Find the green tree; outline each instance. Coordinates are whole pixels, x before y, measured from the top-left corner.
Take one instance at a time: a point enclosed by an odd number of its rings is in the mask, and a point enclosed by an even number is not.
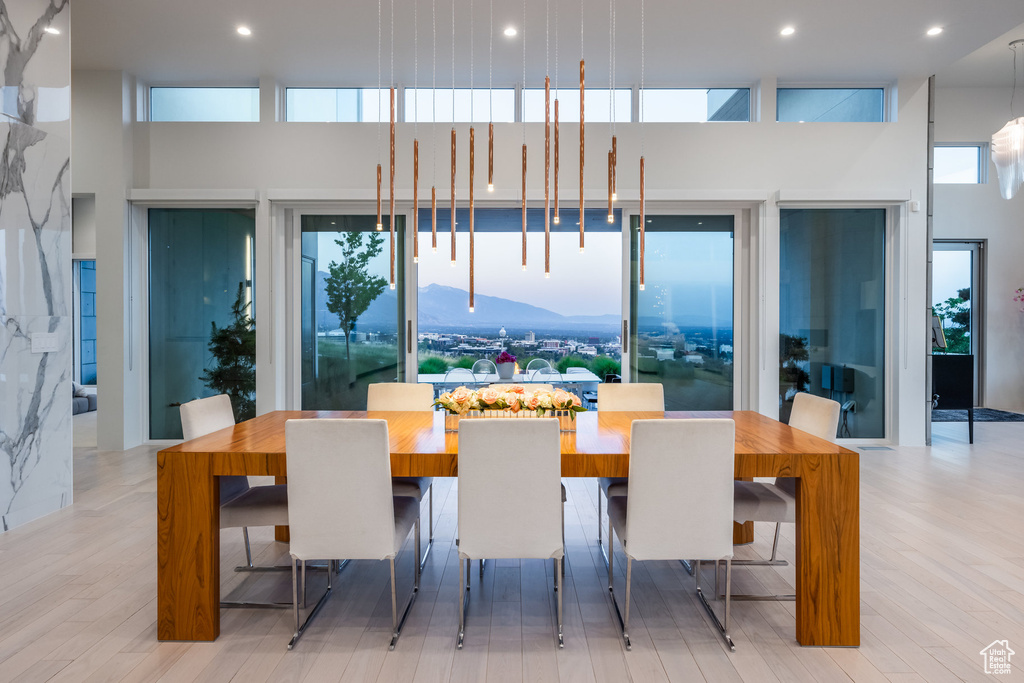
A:
[[[341,263],[332,261],[329,265],[329,275],[326,281],[327,309],[339,317],[339,329],[344,330],[346,343],[346,361],[351,373],[350,338],[358,319],[387,286],[386,278],[368,273],[368,262],[382,251],[383,235],[376,232],[366,233],[353,231],[345,234],[344,238],[334,241],[342,250]],[[367,234],[370,238],[364,244],[364,238]]]
[[[576,355],[567,355],[555,363],[555,369],[560,373],[566,373],[569,367],[588,367],[588,363],[582,356]]]
[[[226,394],[230,397],[237,422],[255,417],[255,358],[256,340],[254,319],[248,313],[251,303],[244,302],[244,284],[240,282],[236,298],[232,306],[232,320],[225,327],[219,327],[212,321],[209,348],[216,364],[205,371],[200,378],[208,388],[219,394]]]
[[[959,289],[956,297],[952,297],[933,307],[933,313],[942,320],[943,332],[947,343],[946,353],[961,354],[970,354],[970,318],[971,314],[970,297],[970,288]]]

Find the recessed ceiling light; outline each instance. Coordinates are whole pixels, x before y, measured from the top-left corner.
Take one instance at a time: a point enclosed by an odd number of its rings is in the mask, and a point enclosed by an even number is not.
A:
[[[929,28],[926,32],[928,36],[935,36],[940,34],[943,32],[943,28],[939,26]]]
[[[517,35],[517,30],[514,26],[510,26],[504,29],[504,35],[508,37],[513,37]]]
[[[236,30],[239,35],[246,36],[250,36],[252,32],[251,29],[246,26],[238,26]]]
[[[795,34],[795,28],[792,26],[787,26],[780,30],[780,34],[783,36],[789,36]]]
[[[47,33],[54,35],[59,35],[61,31],[56,28],[52,27],[47,27],[43,30]]]

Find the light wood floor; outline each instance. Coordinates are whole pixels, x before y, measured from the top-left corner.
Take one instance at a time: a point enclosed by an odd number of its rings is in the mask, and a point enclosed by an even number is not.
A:
[[[342,572],[331,600],[293,652],[285,651],[291,633],[290,610],[224,610],[221,637],[214,643],[160,643],[156,642],[155,449],[144,447],[122,452],[75,451],[75,505],[54,515],[0,535],[0,681],[605,681],[985,681],[979,650],[999,638],[1021,653],[1008,680],[1024,680],[1024,424],[976,424],[976,445],[966,446],[966,425],[936,424],[935,447],[862,451],[862,647],[855,649],[800,648],[794,641],[793,603],[736,603],[733,608],[735,653],[727,653],[693,596],[693,581],[676,562],[650,562],[634,567],[633,651],[625,652],[606,589],[606,573],[595,544],[595,481],[569,479],[566,518],[568,568],[565,589],[565,650],[555,649],[550,563],[535,561],[489,563],[481,586],[475,564],[465,649],[455,652],[457,557],[455,552],[456,492],[453,480],[437,480],[435,546],[423,578],[423,588],[396,649],[389,653],[390,603],[386,563],[355,562]],[[737,568],[735,591],[785,590],[793,569]],[[231,529],[223,533],[224,584],[236,585],[241,576],[230,569],[243,558],[240,532]],[[285,550],[264,529],[251,533],[262,564],[281,558]],[[738,556],[768,555],[771,529],[765,525],[753,546],[738,549]],[[401,554],[400,592],[409,586],[411,555]],[[793,557],[792,528],[785,530],[781,555]]]

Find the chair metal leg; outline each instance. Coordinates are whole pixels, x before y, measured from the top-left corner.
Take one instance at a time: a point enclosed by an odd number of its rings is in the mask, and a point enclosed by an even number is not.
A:
[[[779,543],[781,527],[781,523],[777,523],[774,538],[771,557],[767,560],[736,560],[732,561],[737,565],[744,566],[789,566],[788,560],[781,560],[777,559],[777,552]]]
[[[253,566],[250,544],[247,527],[242,527],[247,564],[247,567],[251,569],[254,565]]]
[[[418,593],[420,584],[420,560],[419,556],[420,542],[420,520],[418,516],[414,526],[414,585],[400,620],[397,617],[397,590],[396,581],[395,558],[390,558],[393,626],[392,638],[389,647],[390,651],[394,649]]]
[[[428,508],[429,518],[428,522],[429,530],[428,542],[420,557],[420,570],[422,571],[428,559],[434,541],[433,520],[433,483],[428,487],[429,499]]]
[[[606,550],[603,543],[602,534],[602,514],[601,510],[602,490],[598,480],[598,489],[597,496],[598,504],[597,508],[598,516],[598,545],[599,555],[607,567],[610,562],[610,548]],[[611,534],[610,530],[608,535],[609,539],[607,543],[611,544]]]
[[[288,645],[289,650],[293,649],[296,644],[314,618],[326,602],[332,591],[332,576],[333,572],[327,571],[327,586],[325,591],[316,604],[308,613],[305,621],[300,626],[299,622],[300,618],[298,604],[298,573],[296,568],[293,568],[293,606],[296,628],[294,635]]]
[[[632,560],[627,557],[626,595],[625,610],[625,619],[619,608],[618,603],[615,597],[613,584],[614,562],[613,552],[614,544],[614,534],[610,519],[609,520],[607,539],[608,543],[608,561],[607,565],[608,569],[609,592],[622,632],[624,643],[627,650],[631,650],[631,643],[628,634],[628,615],[630,596],[630,589]]]
[[[695,564],[695,573],[696,593],[705,609],[713,621],[724,641],[731,651],[735,651],[735,646],[728,632],[727,627],[731,602],[730,594],[731,590],[731,582],[732,562],[731,558],[726,559],[727,566],[726,570],[727,574],[726,583],[726,607],[725,624],[718,618],[705,596],[700,586],[700,579],[701,563],[698,559]],[[717,560],[716,562],[716,574],[717,572]]]
[[[557,596],[557,611],[558,633],[558,648],[564,648],[563,617],[563,595],[564,591],[560,590],[562,582],[562,570],[563,558],[558,558],[557,561],[558,566],[555,573],[556,583],[559,589]]]
[[[460,558],[460,566],[459,570],[460,580],[459,609],[459,630],[457,640],[457,648],[462,649],[464,639],[465,621],[465,607],[467,595],[467,580],[469,572],[469,568],[466,560]]]

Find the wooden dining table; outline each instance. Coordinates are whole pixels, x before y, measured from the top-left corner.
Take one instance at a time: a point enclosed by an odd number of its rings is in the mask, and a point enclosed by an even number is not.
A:
[[[732,418],[736,424],[735,477],[796,477],[796,639],[803,646],[856,646],[860,645],[859,454],[751,411],[685,412],[590,412],[577,415],[575,431],[561,433],[562,477],[628,476],[630,425],[636,419]],[[220,573],[219,476],[236,475],[287,477],[284,424],[289,419],[328,418],[375,418],[388,420],[392,476],[456,477],[458,473],[458,434],[446,431],[442,412],[275,411],[158,452],[158,640],[211,641],[220,633]]]

